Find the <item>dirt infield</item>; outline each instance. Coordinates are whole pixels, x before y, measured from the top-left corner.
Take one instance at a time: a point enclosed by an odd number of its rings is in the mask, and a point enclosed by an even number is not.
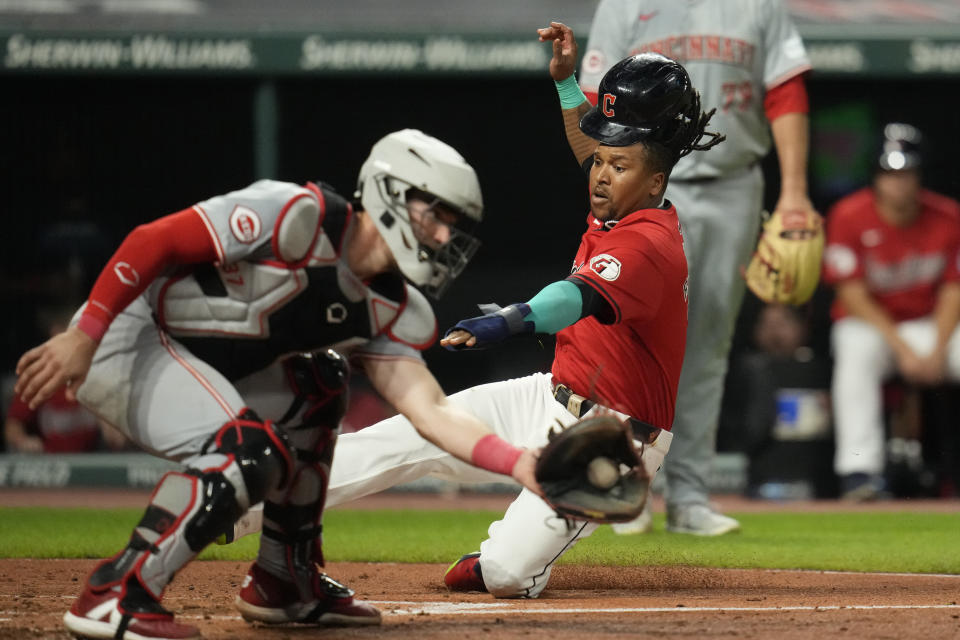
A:
[[[750,638],[788,640],[803,638],[948,638],[960,636],[960,578],[944,576],[903,576],[800,572],[740,571],[685,568],[611,568],[559,566],[549,587],[538,600],[494,600],[485,594],[450,594],[441,584],[442,565],[417,565],[334,563],[327,569],[383,611],[383,627],[356,629],[323,629],[289,626],[277,628],[251,626],[240,619],[232,604],[247,565],[234,562],[202,562],[190,564],[172,584],[164,602],[184,620],[199,627],[208,640],[289,640],[308,637],[426,639],[475,638],[552,638]],[[94,562],[71,560],[0,560],[0,638],[69,638],[60,621]]]
[[[292,640],[300,638],[394,638],[398,639],[503,638],[558,639],[611,638],[747,638],[787,640],[803,638],[843,638],[924,639],[960,637],[960,576],[938,576],[644,567],[617,568],[558,565],[548,588],[538,600],[496,600],[485,594],[451,594],[442,586],[443,565],[332,563],[327,571],[356,590],[359,596],[375,604],[383,612],[383,627],[360,629],[250,626],[239,617],[232,604],[247,566],[237,562],[198,562],[187,566],[169,589],[164,603],[186,622],[199,626],[207,640]],[[95,562],[87,560],[0,560],[0,639],[41,638],[69,638],[60,621]],[[502,508],[510,499],[504,496],[428,497],[390,494],[353,503],[352,508]],[[0,492],[0,505],[42,504],[84,506],[86,499],[73,492],[59,496],[47,493]],[[90,505],[143,506],[143,494],[101,495],[90,496]],[[893,503],[890,509],[957,510],[955,500],[928,503]],[[731,498],[718,500],[725,510],[741,512],[777,506]],[[811,509],[833,510],[833,504],[810,504]]]

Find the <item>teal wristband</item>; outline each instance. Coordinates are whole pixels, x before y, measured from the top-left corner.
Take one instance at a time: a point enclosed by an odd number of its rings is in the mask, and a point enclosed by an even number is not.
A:
[[[561,81],[555,83],[560,100],[562,109],[572,109],[577,107],[587,100],[576,80],[575,74]]]

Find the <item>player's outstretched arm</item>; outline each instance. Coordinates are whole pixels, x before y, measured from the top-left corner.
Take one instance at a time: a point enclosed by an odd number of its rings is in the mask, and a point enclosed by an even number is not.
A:
[[[173,265],[212,262],[218,259],[216,247],[199,215],[190,209],[136,227],[124,240],[101,272],[91,292],[86,306],[77,324],[23,355],[17,365],[16,391],[32,409],[51,397],[59,387],[66,385],[68,398],[75,399],[76,391],[87,375],[97,346],[114,318],[145,290],[159,274]]]
[[[579,122],[582,117],[592,106],[582,92],[574,75],[578,49],[572,29],[561,22],[551,22],[549,26],[537,30],[540,42],[552,42],[552,56],[549,66],[549,72],[555,82],[560,99],[565,130],[568,143],[580,165],[596,150],[597,142],[584,134],[579,128]]]
[[[514,447],[491,432],[484,423],[471,414],[450,402],[431,373],[422,362],[403,358],[368,358],[364,363],[366,372],[374,388],[390,403],[411,422],[422,437],[469,464],[512,477],[523,486],[540,495],[541,491],[533,475],[536,457],[534,451]]]
[[[465,348],[481,348],[521,333],[555,333],[573,324],[587,315],[593,315],[600,311],[601,300],[591,297],[591,303],[585,304],[583,294],[579,286],[568,280],[562,280],[547,285],[527,303],[513,304],[501,309],[494,306],[494,310],[484,315],[463,320],[447,331],[440,345],[449,350],[459,350]]]

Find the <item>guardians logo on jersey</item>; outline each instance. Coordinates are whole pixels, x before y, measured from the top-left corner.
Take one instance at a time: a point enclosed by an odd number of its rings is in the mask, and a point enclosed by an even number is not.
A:
[[[600,254],[590,259],[589,267],[602,278],[608,281],[614,281],[619,277],[621,270],[621,263],[614,257],[608,254]]]

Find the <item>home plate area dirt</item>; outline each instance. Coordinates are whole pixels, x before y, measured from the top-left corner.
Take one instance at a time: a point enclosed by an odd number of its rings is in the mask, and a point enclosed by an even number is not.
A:
[[[812,572],[731,570],[693,568],[557,566],[548,588],[538,600],[495,600],[486,594],[452,594],[442,584],[443,565],[405,564],[333,563],[326,570],[382,610],[383,626],[368,628],[322,628],[294,625],[275,627],[248,625],[237,614],[232,602],[248,566],[242,562],[194,562],[181,572],[166,593],[165,604],[183,620],[199,627],[207,640],[284,640],[304,638],[395,638],[400,639],[499,638],[756,638],[763,639],[836,638],[935,639],[960,637],[960,577]],[[60,621],[95,562],[90,560],[0,560],[0,638],[69,638]]]

